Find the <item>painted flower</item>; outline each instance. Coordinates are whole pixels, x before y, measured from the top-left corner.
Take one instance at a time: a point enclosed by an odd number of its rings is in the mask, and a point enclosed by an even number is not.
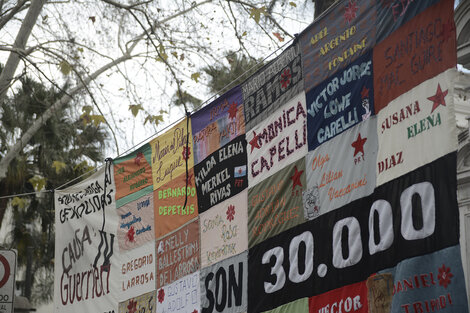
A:
[[[346,6],[344,16],[345,21],[347,21],[349,25],[353,19],[356,18],[356,13],[358,10],[357,3],[352,1],[353,0],[349,0],[349,4],[350,5]]]
[[[281,84],[282,88],[287,88],[291,81],[291,73],[289,68],[287,69],[285,69],[281,75]]]
[[[446,267],[444,263],[441,268],[438,268],[438,275],[439,285],[444,287],[445,289],[451,283],[451,279],[453,276],[453,274],[449,271],[451,270],[450,267]]]
[[[133,226],[131,226],[126,235],[128,240],[128,241],[133,242],[135,242],[135,230]]]
[[[163,288],[161,288],[158,292],[158,302],[161,303],[164,301],[165,293]]]
[[[132,299],[129,302],[129,304],[127,306],[128,313],[135,313],[137,311],[136,304],[137,306],[137,302]]]
[[[141,160],[145,157],[144,156],[142,152],[138,152],[135,158],[134,157],[134,162],[137,166],[141,166],[140,165]]]
[[[188,147],[183,147],[182,156],[183,156],[183,160],[185,160],[186,161],[189,157],[191,153],[190,148]]]
[[[227,215],[227,220],[229,220],[231,222],[234,218],[235,213],[235,209],[234,205],[229,205],[229,206],[226,213]]]

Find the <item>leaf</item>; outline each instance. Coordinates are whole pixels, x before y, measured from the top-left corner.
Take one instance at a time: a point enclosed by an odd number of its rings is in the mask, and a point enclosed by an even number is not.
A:
[[[86,105],[82,107],[82,111],[86,114],[87,114],[91,113],[92,109],[92,106]]]
[[[260,8],[251,8],[250,11],[250,18],[252,18],[257,22],[255,23],[259,23],[261,13],[262,13],[267,16],[266,7],[264,6]]]
[[[64,60],[65,61],[61,61],[59,65],[60,69],[61,72],[65,75],[71,74],[70,73],[72,69],[71,65],[66,61]]]
[[[99,126],[100,123],[106,123],[106,122],[105,118],[101,115],[90,115],[89,117],[93,123],[96,127]]]
[[[158,56],[156,59],[158,61],[164,62],[168,59],[168,55],[166,54],[164,46],[161,43],[158,48],[159,51],[158,52],[159,55]]]
[[[14,197],[11,202],[12,207],[13,206],[16,206],[20,208],[21,209],[23,209],[26,205],[26,200],[22,198],[16,197]]]
[[[154,123],[157,127],[159,124],[159,123],[164,121],[163,116],[164,115],[149,115],[145,118],[144,122],[144,126],[147,122]]]
[[[185,57],[184,58],[184,54],[181,54],[180,56],[180,60],[183,61],[184,61]]]
[[[247,32],[245,30],[242,35],[242,37],[247,35]]]
[[[191,76],[191,79],[195,81],[197,84],[198,82],[198,80],[200,76],[200,73],[199,72],[195,72],[197,73],[193,73]]]
[[[82,47],[78,47],[77,50],[80,52],[84,52],[84,49]]]
[[[129,105],[129,111],[130,109],[134,117],[136,117],[139,111],[144,109],[143,108],[140,104],[136,105]]]
[[[296,3],[292,2],[289,2],[289,6],[290,5],[293,7],[297,7]]]
[[[118,91],[123,91],[125,89],[121,87],[121,88],[118,89]]]
[[[89,19],[93,22],[91,23],[95,23],[96,19],[96,17],[94,16],[89,16]]]
[[[285,41],[284,40],[284,38],[279,34],[281,33],[273,33],[274,36],[281,42]]]
[[[94,167],[88,165],[87,160],[86,162],[85,160],[80,163],[74,166],[74,171],[76,171],[80,173],[85,173],[90,171],[94,169]]]
[[[46,178],[42,177],[38,175],[35,175],[35,176],[29,179],[28,181],[32,184],[34,189],[37,191],[41,191],[45,186],[46,182]]]
[[[171,52],[172,55],[176,58],[178,58],[178,56],[177,52]]]
[[[54,169],[55,167],[56,174],[59,174],[62,170],[66,168],[66,164],[64,162],[58,161],[53,161],[52,166]]]

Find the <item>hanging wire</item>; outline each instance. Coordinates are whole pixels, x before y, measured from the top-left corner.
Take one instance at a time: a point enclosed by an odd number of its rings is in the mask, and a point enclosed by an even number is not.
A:
[[[235,84],[236,81],[243,77],[269,58],[281,50],[285,47],[298,39],[298,34],[295,34],[293,38],[288,41],[283,45],[268,55],[255,65],[250,68],[237,77],[236,79],[229,83],[221,89],[204,101],[198,109],[201,109],[204,105],[209,103],[215,98],[222,94]],[[196,111],[190,112],[185,105],[184,107],[185,111],[185,116],[180,118],[164,127],[160,130],[146,138],[115,157],[117,158],[124,155],[129,152],[134,150],[142,144],[147,142],[154,137],[165,131],[169,128],[174,126],[185,118],[187,118],[187,131],[186,150],[189,146],[189,119],[192,113]],[[33,192],[0,196],[0,199],[34,195],[42,193],[48,193],[56,191],[54,190],[59,190],[83,177],[96,171],[106,165],[103,164],[93,169],[78,176],[53,189]],[[188,161],[189,155],[186,159],[186,190],[188,185]],[[183,208],[187,205],[187,194],[186,196]]]

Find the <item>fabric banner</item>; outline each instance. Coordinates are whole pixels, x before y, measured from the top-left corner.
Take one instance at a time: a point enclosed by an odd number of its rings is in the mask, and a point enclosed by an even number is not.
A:
[[[238,137],[229,143],[210,155],[203,161],[196,165],[194,169],[198,203],[198,207],[199,213],[204,212],[211,207],[237,194],[243,190],[248,186],[248,181],[246,171],[247,158],[246,149],[246,143],[245,136],[243,135]]]
[[[245,112],[246,130],[250,130],[269,116],[296,95],[303,91],[304,86],[300,50],[300,45],[297,43],[288,48],[275,59],[267,64],[245,82],[242,86],[244,102]]]
[[[364,281],[336,289],[320,295],[309,298],[309,313],[349,312],[360,313],[369,313],[368,306],[368,291],[365,280]]]
[[[166,184],[155,190],[153,195],[155,207],[154,211],[155,223],[155,238],[160,238],[198,216],[197,198],[197,194],[194,177],[194,170],[193,168],[188,171],[188,176],[185,172]]]
[[[248,226],[249,248],[267,239],[288,229],[305,222],[302,203],[302,193],[305,189],[306,183],[305,158],[301,159],[285,167],[252,188],[248,190]]]
[[[117,209],[117,213],[119,218],[119,222],[117,232],[119,247],[121,251],[130,250],[143,244],[149,241],[153,241],[155,238],[154,223],[154,211],[153,192],[127,204]]]
[[[426,80],[433,77],[450,68],[456,66],[456,37],[453,10],[453,0],[442,0],[416,16],[376,46],[373,51],[375,99],[374,103],[377,114],[392,100]],[[423,3],[428,1],[418,1]]]
[[[115,203],[115,186],[112,164],[108,163],[86,180],[65,189],[55,191],[55,255],[54,296],[54,311],[58,313],[69,312],[109,312],[118,310],[118,297],[120,290],[119,274],[120,257],[116,238],[116,231],[118,227],[118,218]]]
[[[441,0],[412,1],[394,0],[380,0],[376,2],[377,18],[376,26],[377,30],[376,38],[376,42],[379,43],[397,29],[415,16],[423,11],[430,6]]]
[[[200,283],[201,293],[201,313],[213,313],[217,312],[222,313],[235,313],[246,312],[247,308],[247,288],[248,268],[247,259],[248,253],[246,252],[224,260],[211,266],[205,268],[201,270],[201,279]]]
[[[269,311],[266,311],[266,313],[308,313],[309,309],[308,305],[309,303],[309,299],[307,298],[304,298],[297,300],[281,306]]]
[[[201,264],[202,268],[221,261],[227,258],[238,254],[248,249],[247,215],[247,189],[238,194],[213,207],[200,215],[201,247]]]
[[[156,303],[156,295],[155,291],[153,291],[139,296],[120,303],[119,306],[119,313],[155,313]]]
[[[309,152],[306,157],[306,168],[307,186],[303,194],[304,215],[306,219],[313,219],[320,215],[338,208],[352,201],[371,194],[376,186],[376,182],[377,138],[377,124],[376,117],[374,116],[344,132],[342,136],[339,136]]]
[[[198,270],[195,273],[185,276],[169,285],[160,288],[157,292],[157,313],[197,313],[200,309],[200,274]]]
[[[383,271],[383,273],[391,273],[393,276],[393,295],[391,309],[390,313],[396,313],[433,312],[437,311],[445,313],[453,313],[468,312],[467,295],[465,285],[465,278],[461,263],[460,246],[456,245],[433,253],[405,260],[399,263],[396,267]]]
[[[334,9],[327,14],[321,17],[301,33],[300,37],[305,77],[305,89],[307,92],[338,71],[343,69],[356,59],[375,45],[375,26],[376,20],[375,1],[371,0],[358,1],[342,0],[335,4]]]
[[[203,160],[209,155],[235,138],[245,133],[245,127],[243,99],[241,91],[241,87],[237,86],[208,105],[195,112],[191,117],[194,158],[194,163],[197,164]]]
[[[119,300],[121,301],[136,297],[149,291],[150,290],[155,290],[155,243],[153,241],[132,250],[121,254],[121,263],[119,264],[121,272],[120,281],[121,279]]]
[[[371,57],[371,52],[358,59],[345,69],[322,83],[307,93],[308,127],[308,143],[309,150],[313,150],[318,146],[373,115],[374,113],[373,97],[374,93],[373,86],[373,69]]]
[[[144,146],[125,156],[113,160],[114,166],[114,173],[116,184],[116,205],[118,208],[124,204],[137,199],[138,198],[149,193],[153,190],[152,181],[151,154],[151,149],[149,144],[145,144]]]
[[[172,180],[181,175],[186,173],[186,160],[187,162],[187,168],[190,169],[193,167],[194,163],[192,143],[191,120],[184,119],[172,128],[150,142],[152,150],[152,161],[153,187],[155,191]]]
[[[199,234],[199,223],[197,219],[159,240],[156,242],[157,260],[156,264],[157,282],[157,289],[161,287],[172,283],[179,279],[200,269],[200,260],[199,255],[200,251]]]
[[[260,124],[253,128],[246,136],[249,145],[247,145],[249,180],[249,187],[251,187],[273,174],[280,169],[306,155],[307,151],[307,113],[305,103],[305,93],[301,92],[288,102],[282,106]]]
[[[372,195],[355,201],[337,210],[324,214],[313,220],[290,229],[249,249],[249,312],[259,312],[268,310],[300,298],[314,296],[350,284],[366,280],[368,276],[380,270],[394,266],[404,259],[428,253],[458,244],[459,236],[458,208],[456,198],[456,176],[447,174],[456,172],[456,152],[438,160],[377,188]]]
[[[394,100],[378,114],[378,136],[380,144],[378,149],[377,164],[377,185],[382,184],[457,149],[457,130],[455,117],[453,85],[456,69],[450,69],[426,81]]]

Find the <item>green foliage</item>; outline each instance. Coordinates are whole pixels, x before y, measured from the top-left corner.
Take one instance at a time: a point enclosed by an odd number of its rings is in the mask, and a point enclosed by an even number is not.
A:
[[[43,191],[53,189],[89,171],[92,167],[88,163],[102,160],[106,134],[99,125],[92,123],[84,124],[80,118],[73,114],[72,110],[67,106],[59,110],[55,111],[52,117],[36,132],[31,140],[10,164],[6,179],[0,181],[0,196],[41,191],[43,192],[30,196],[0,199],[0,210],[4,210],[10,205],[13,211],[13,231],[8,236],[11,247],[18,249],[18,264],[23,265],[27,263],[27,249],[33,249],[33,273],[53,273],[54,243],[54,206],[53,193]],[[45,86],[26,76],[22,76],[13,97],[7,98],[0,105],[3,114],[0,118],[0,158],[20,135],[28,130],[31,124],[62,96],[63,92]],[[90,106],[85,106],[83,112],[93,118]],[[41,300],[48,300],[43,293]]]

